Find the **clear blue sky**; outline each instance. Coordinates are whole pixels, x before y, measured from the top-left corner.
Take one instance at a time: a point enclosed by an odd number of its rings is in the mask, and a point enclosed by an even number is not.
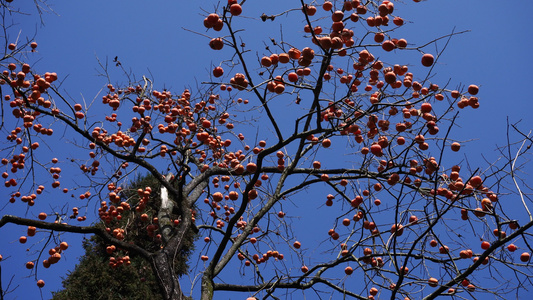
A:
[[[144,75],[154,79],[160,89],[165,87],[179,93],[185,86],[195,90],[198,83],[208,78],[212,66],[229,57],[228,53],[215,53],[207,46],[209,39],[182,29],[185,28],[203,33],[202,19],[217,5],[215,1],[82,1],[49,1],[55,13],[42,15],[45,26],[41,26],[34,10],[22,1],[15,0],[14,5],[31,12],[33,16],[14,15],[15,25],[8,31],[10,40],[15,39],[19,32],[22,40],[36,35],[35,40],[39,43],[38,52],[30,55],[33,69],[44,72],[57,72],[63,82],[60,90],[77,101],[90,101],[101,98],[100,90],[108,83],[105,78],[97,76],[100,72],[98,62],[109,62],[111,80],[122,81],[121,72],[113,66],[112,59],[117,55],[123,66],[138,78]],[[483,162],[478,155],[483,154],[494,160],[498,154],[492,150],[497,145],[504,145],[507,118],[513,123],[521,120],[520,127],[527,132],[533,128],[533,120],[530,116],[533,107],[528,90],[531,85],[533,64],[530,58],[533,30],[529,20],[533,5],[532,1],[521,1],[519,5],[492,2],[451,0],[414,3],[408,0],[406,4],[396,3],[396,13],[412,23],[399,30],[411,42],[420,44],[454,31],[471,30],[471,32],[454,37],[436,66],[437,77],[442,82],[450,78],[452,86],[475,83],[480,86],[480,109],[462,111],[459,123],[461,127],[451,131],[457,140],[479,139],[463,146],[464,151],[471,157],[473,164]],[[9,225],[2,229],[0,237],[0,254],[10,258],[2,262],[2,284],[5,289],[13,274],[12,286],[19,285],[6,299],[39,299],[41,294],[23,264],[29,259],[24,247],[18,244],[18,237],[25,234],[25,228]],[[39,278],[45,279],[47,285],[42,290],[43,299],[48,299],[51,291],[60,289],[60,277],[74,267],[80,252],[81,244],[76,245],[75,238],[69,238],[70,246],[61,262],[46,270],[40,269]],[[267,15],[280,12],[278,7],[299,7],[299,0],[276,1],[246,1],[243,14],[257,17],[264,11]],[[262,36],[279,38],[280,24],[288,36],[302,33],[301,23],[294,24],[289,17],[278,17],[271,32],[261,32]],[[254,36],[259,27],[248,27],[245,35]],[[1,209],[0,214],[13,213],[12,206]],[[4,200],[9,192],[3,188]],[[263,48],[256,48],[261,57]],[[262,45],[258,40],[248,43]],[[17,209],[17,213],[24,214],[24,210]],[[428,46],[428,52],[435,52]],[[262,7],[267,2],[269,7]]]

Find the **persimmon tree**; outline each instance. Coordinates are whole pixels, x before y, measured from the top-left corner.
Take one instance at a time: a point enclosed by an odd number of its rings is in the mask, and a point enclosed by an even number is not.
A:
[[[243,298],[279,299],[297,295],[338,298],[433,298],[443,295],[471,298],[512,294],[531,287],[531,202],[528,187],[518,176],[518,168],[533,142],[528,134],[513,125],[498,161],[475,166],[453,153],[464,151],[453,136],[463,110],[474,110],[483,104],[476,83],[434,82],[434,72],[442,52],[458,31],[415,46],[401,35],[407,22],[395,12],[396,1],[288,1],[273,14],[247,16],[248,1],[223,1],[203,16],[205,46],[225,58],[208,67],[213,71],[195,90],[168,91],[146,76],[127,76],[124,83],[109,83],[99,102],[88,105],[70,99],[56,88],[61,77],[50,70],[34,70],[25,60],[38,45],[34,42],[7,44],[2,62],[2,133],[6,138],[1,152],[5,187],[12,195],[3,211],[0,228],[9,223],[29,228],[20,243],[32,243],[34,235],[48,235],[50,241],[25,265],[42,286],[41,274],[59,262],[68,245],[60,233],[95,234],[108,245],[110,268],[131,268],[126,257],[139,257],[148,261],[166,299],[184,299],[188,296],[211,300],[224,291],[241,292]],[[123,190],[134,174],[150,174],[160,187],[140,187],[135,197]],[[176,270],[194,235],[199,236],[187,279]],[[250,48],[261,33],[246,33],[248,21],[268,32],[262,48]],[[77,158],[51,157],[48,148],[76,147]],[[48,211],[34,211],[37,201],[49,203]],[[273,27],[273,21],[284,17],[291,26]],[[11,215],[11,208],[27,207],[26,215]],[[77,176],[75,182],[62,177],[66,171]],[[62,192],[75,195],[79,202],[68,201]],[[98,210],[97,220],[89,218],[94,209]]]

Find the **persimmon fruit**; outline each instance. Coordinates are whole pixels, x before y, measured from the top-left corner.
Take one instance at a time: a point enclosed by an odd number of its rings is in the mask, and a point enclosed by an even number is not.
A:
[[[520,259],[523,262],[528,262],[530,259],[530,253],[526,252],[525,252],[521,254]]]
[[[451,150],[455,152],[458,152],[459,151],[461,146],[460,143],[456,142],[455,142],[451,144]]]
[[[438,284],[438,280],[435,278],[432,277],[428,279],[428,285],[432,287],[436,287]]]
[[[237,16],[241,14],[242,12],[242,6],[236,3],[230,6],[230,12],[233,16]]]
[[[45,282],[42,280],[38,280],[37,283],[36,283],[39,288],[41,288],[45,286]]]
[[[209,46],[214,50],[221,50],[223,48],[224,44],[221,38],[214,38],[209,42]]]
[[[222,67],[218,66],[213,69],[213,73],[214,77],[217,77],[215,78],[221,77],[224,73],[224,71]]]
[[[427,53],[422,56],[421,62],[423,66],[428,67],[432,66],[434,62],[434,56],[431,54]]]

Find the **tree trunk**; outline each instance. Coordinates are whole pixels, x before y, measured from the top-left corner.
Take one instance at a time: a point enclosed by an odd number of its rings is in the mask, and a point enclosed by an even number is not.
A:
[[[214,291],[214,285],[212,279],[211,280],[209,269],[208,271],[207,269],[202,278],[201,289],[201,300],[211,300],[213,299]]]
[[[178,277],[175,273],[172,267],[172,257],[168,255],[167,251],[162,250],[154,254],[151,259],[152,268],[156,276],[160,286],[163,292],[165,299],[172,300],[188,300],[189,298],[183,295],[179,282]]]

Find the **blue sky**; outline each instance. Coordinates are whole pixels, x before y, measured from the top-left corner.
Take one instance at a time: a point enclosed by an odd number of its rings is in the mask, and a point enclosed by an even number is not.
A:
[[[124,81],[122,70],[113,66],[112,60],[116,55],[126,70],[139,78],[143,75],[152,78],[159,89],[166,88],[178,92],[186,88],[196,89],[199,83],[207,79],[213,66],[229,58],[229,52],[215,53],[209,48],[201,20],[217,6],[216,1],[69,1],[60,0],[49,3],[55,12],[42,15],[44,26],[40,24],[33,9],[25,7],[21,10],[32,11],[32,16],[13,15],[16,25],[8,30],[9,41],[19,34],[22,41],[33,36],[39,44],[37,53],[28,55],[33,69],[44,72],[57,72],[62,82],[60,91],[77,101],[90,101],[101,98],[101,89],[109,82],[101,74],[99,63],[109,63],[109,74],[113,83]],[[504,146],[506,122],[514,123],[520,121],[519,127],[526,132],[533,128],[530,111],[533,107],[527,91],[531,84],[533,63],[529,58],[533,29],[528,20],[533,3],[524,0],[515,6],[475,1],[451,0],[396,3],[395,12],[411,23],[397,31],[411,43],[421,44],[454,31],[470,30],[470,32],[453,37],[434,70],[440,83],[451,79],[451,86],[475,84],[480,86],[480,109],[462,111],[459,122],[460,126],[452,130],[453,137],[463,141],[476,139],[462,146],[463,151],[453,159],[462,160],[466,152],[472,165],[484,163],[480,155],[484,155],[493,161],[499,154],[492,150],[497,145]],[[6,299],[40,299],[40,291],[34,286],[34,279],[23,266],[27,259],[26,253],[16,239],[25,232],[25,228],[10,225],[3,228],[0,238],[0,255],[12,257],[2,262],[2,281],[4,289],[13,274],[13,285],[20,285]],[[259,20],[246,29],[242,36],[251,38],[247,43],[257,46],[258,56],[262,55],[261,41],[252,39],[256,36],[278,38],[281,27],[287,40],[302,33],[303,24],[292,22],[290,15],[278,17],[272,24],[272,32],[264,32]],[[68,238],[71,245],[62,261],[48,270],[43,270],[39,277],[45,279],[47,285],[42,290],[43,299],[49,298],[50,292],[61,288],[59,275],[63,275],[75,265],[81,246],[76,247],[75,238]],[[268,15],[278,13],[281,7],[299,7],[299,1],[275,1],[264,7],[265,1],[246,1],[243,15],[257,17],[263,12]],[[279,117],[290,117],[290,111],[280,104]],[[404,54],[407,62],[418,63],[418,55]],[[10,206],[2,209],[1,214],[12,213]],[[435,46],[428,46],[427,52],[436,53]],[[445,43],[439,42],[437,45],[441,50]],[[17,213],[26,213],[18,207]],[[67,156],[77,155],[70,151]]]

